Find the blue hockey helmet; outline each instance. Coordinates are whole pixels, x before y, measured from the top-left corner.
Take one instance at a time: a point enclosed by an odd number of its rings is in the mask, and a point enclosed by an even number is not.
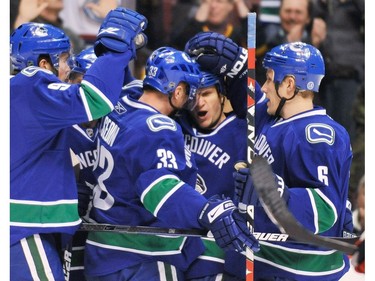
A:
[[[157,49],[151,54],[146,63],[146,76],[143,82],[144,85],[150,86],[163,93],[168,95],[173,92],[180,82],[185,82],[188,86],[187,93],[188,91],[188,100],[186,106],[188,109],[192,109],[196,103],[196,93],[201,84],[202,76],[199,66],[188,54],[170,47],[162,47]]]
[[[323,58],[319,50],[311,45],[301,42],[296,42],[292,43],[288,43],[277,46],[267,52],[263,61],[263,65],[266,69],[271,68],[274,72],[274,82],[281,83],[286,76],[293,76],[295,79],[297,88],[300,90],[308,90],[318,92],[321,81],[325,74],[325,67]]]
[[[201,69],[202,76],[203,76],[200,88],[205,88],[207,87],[216,86],[219,93],[220,94],[224,94],[224,88],[222,82],[223,82],[218,75],[213,74],[213,73],[205,71]]]
[[[71,45],[68,36],[60,29],[49,24],[29,22],[21,25],[15,30],[13,32],[10,37],[10,55],[13,69],[19,71],[31,65],[38,66],[38,59],[40,55],[49,55],[54,68],[58,69],[59,57],[60,53],[70,53]]]
[[[83,74],[87,73],[86,72],[91,66],[95,61],[98,58],[95,54],[93,46],[88,48],[82,51],[76,56],[73,59],[74,63],[73,67],[71,71],[73,72],[77,72]]]

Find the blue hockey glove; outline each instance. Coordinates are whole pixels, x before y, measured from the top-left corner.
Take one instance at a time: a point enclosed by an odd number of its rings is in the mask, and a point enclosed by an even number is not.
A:
[[[238,212],[238,210],[230,199],[222,199],[217,195],[210,198],[202,210],[199,219],[200,224],[212,232],[216,242],[219,246],[225,250],[234,250],[238,252],[243,252],[248,247],[256,252],[261,248],[256,238],[252,235],[247,227],[245,219]]]
[[[249,205],[260,206],[260,202],[253,183],[249,168],[237,168],[235,172],[233,173],[234,183],[235,188],[233,201],[237,204],[239,209],[241,213],[246,212],[246,206]],[[287,203],[289,199],[289,189],[285,184],[283,179],[279,176],[275,174],[275,180],[277,184],[280,195]],[[238,167],[242,167],[246,166],[245,162],[244,164],[237,166]]]
[[[137,46],[144,46],[147,41],[147,37],[143,32],[147,26],[148,21],[144,16],[132,10],[119,7],[108,13],[99,30],[94,47],[95,53],[98,57],[107,51],[122,53],[131,50],[134,58],[136,57],[136,52]]]
[[[185,45],[185,52],[194,57],[204,70],[210,71],[217,75],[224,76],[228,79],[232,79],[247,74],[247,50],[237,45],[235,42],[221,34],[214,32],[200,32],[191,38]]]
[[[92,189],[88,186],[84,184],[79,183],[77,184],[78,196],[78,212],[80,217],[85,217],[89,208],[90,203],[93,197],[93,193]]]

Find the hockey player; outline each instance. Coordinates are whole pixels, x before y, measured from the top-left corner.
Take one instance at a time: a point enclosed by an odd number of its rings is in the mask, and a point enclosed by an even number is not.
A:
[[[277,46],[267,53],[262,63],[267,70],[266,81],[262,87],[266,98],[257,103],[256,128],[257,134],[255,147],[258,155],[267,159],[276,174],[284,180],[282,195],[286,201],[289,209],[303,226],[314,233],[326,236],[342,236],[344,232],[353,232],[351,211],[347,207],[349,176],[352,154],[349,136],[346,130],[327,115],[324,109],[313,104],[314,92],[318,92],[320,83],[325,73],[324,60],[319,50],[308,44],[297,42]],[[281,245],[274,243],[263,243],[262,250],[256,257],[255,269],[257,278],[268,278],[292,280],[339,280],[349,269],[348,257],[340,252],[308,245],[288,243]],[[271,232],[275,227],[263,212],[256,210],[255,229],[260,232]]]
[[[120,8],[110,12],[102,24],[95,43],[95,52],[98,58],[86,74],[81,84],[70,85],[59,80],[67,77],[59,73],[68,69],[67,63],[70,52],[69,38],[59,29],[47,24],[24,23],[10,35],[11,51],[11,59],[14,69],[19,73],[10,79],[10,128],[10,272],[11,280],[65,280],[59,249],[69,241],[81,222],[77,210],[77,189],[69,151],[66,129],[74,124],[98,119],[111,111],[120,95],[125,73],[124,68],[135,55],[134,38],[147,26],[147,20],[141,15],[133,11]]]
[[[327,115],[324,109],[313,105],[314,92],[318,91],[321,80],[324,76],[325,68],[323,59],[319,51],[313,46],[299,42],[277,46],[266,55],[263,63],[267,71],[267,79],[262,88],[263,94],[256,92],[256,152],[267,160],[272,166],[274,173],[280,176],[278,183],[281,195],[287,202],[289,209],[304,226],[314,233],[327,236],[342,236],[344,231],[352,232],[351,212],[346,206],[348,190],[349,171],[352,155],[348,133],[345,129]],[[339,280],[349,268],[348,258],[343,253],[308,245],[296,243],[260,242],[262,248],[255,255],[255,280]],[[214,40],[197,40],[188,47],[193,51],[197,50],[198,62],[204,63],[206,67],[213,69],[221,57],[219,51],[213,52]],[[271,222],[258,201],[256,192],[248,198],[241,198],[244,203],[258,206],[255,210],[255,231],[260,232],[279,232],[278,228]],[[249,177],[246,188],[252,190],[251,176]],[[247,171],[238,174],[237,179],[247,175]],[[245,108],[237,110],[244,112]]]
[[[195,189],[208,198],[214,194],[223,194],[233,198],[235,188],[232,176],[236,163],[245,159],[247,151],[246,131],[247,125],[243,113],[240,118],[234,111],[224,112],[224,108],[230,108],[227,97],[238,96],[238,92],[242,92],[243,100],[241,104],[245,103],[246,91],[246,80],[239,83],[229,83],[233,80],[240,80],[247,77],[247,51],[223,35],[213,32],[200,32],[187,42],[185,50],[194,56],[194,52],[189,48],[199,41],[201,44],[207,40],[214,44],[213,49],[221,50],[221,60],[216,56],[216,64],[209,66],[200,60],[201,57],[195,57],[202,68],[203,78],[202,86],[198,91],[199,101],[192,112],[187,111],[176,120],[181,124],[185,137],[185,143],[194,156],[198,169],[198,182]],[[186,274],[187,280],[244,280],[246,271],[245,266],[245,257],[233,251],[222,252],[216,245],[213,239],[202,237],[206,250],[189,268]],[[233,72],[238,67],[235,77],[231,78],[227,75]],[[256,90],[260,92],[260,86],[256,83]]]
[[[257,251],[258,243],[246,228],[245,222],[239,215],[231,200],[214,197],[207,199],[195,191],[196,173],[195,161],[190,152],[185,146],[181,128],[170,116],[183,108],[191,109],[195,106],[196,92],[201,82],[201,74],[197,65],[186,53],[163,46],[153,52],[147,62],[146,69],[146,76],[143,82],[143,93],[138,100],[126,95],[118,102],[113,112],[104,117],[99,128],[98,158],[94,170],[98,183],[94,190],[93,208],[90,217],[101,223],[182,228],[191,228],[211,230],[219,246],[226,250],[243,251],[246,245]],[[173,237],[100,232],[90,232],[86,243],[85,254],[85,269],[88,280],[184,280],[182,271],[205,249],[199,237]]]
[[[233,112],[224,113],[224,106],[227,101],[225,96],[224,87],[222,79],[218,76],[202,70],[203,78],[202,85],[197,93],[198,97],[198,102],[193,111],[184,111],[185,114],[180,115],[176,120],[182,127],[184,133],[185,143],[187,147],[193,155],[197,165],[198,171],[196,190],[207,198],[209,198],[215,194],[223,194],[228,197],[233,198],[234,192],[234,184],[232,176],[236,162],[242,160],[246,154],[246,138],[237,138],[240,135],[246,136],[246,120],[238,118]],[[237,275],[245,279],[245,257],[239,253],[236,255],[234,251],[223,251],[215,242],[214,238],[202,237],[202,240],[205,246],[205,252],[198,257],[189,268],[185,274],[186,280],[240,280],[235,278],[232,273],[237,273]],[[231,256],[232,266],[242,264],[237,272],[233,266],[230,270],[232,274],[225,272],[224,265],[226,255]]]
[[[99,119],[74,125],[67,129],[70,148],[73,151],[78,167],[75,168],[78,170],[76,178],[77,182],[78,200],[78,212],[80,217],[84,220],[89,221],[88,214],[91,207],[92,191],[97,182],[92,172],[97,153],[97,147],[96,143],[97,135],[97,124]],[[85,281],[84,272],[84,247],[87,236],[87,232],[76,232],[72,239],[72,245],[71,252],[72,256],[70,270],[69,281]],[[86,72],[90,68],[97,58],[93,46],[84,50],[73,59],[74,63],[73,67],[68,77],[68,83],[74,84],[81,83]]]

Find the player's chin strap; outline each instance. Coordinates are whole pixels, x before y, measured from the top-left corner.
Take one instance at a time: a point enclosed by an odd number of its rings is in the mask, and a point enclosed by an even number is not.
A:
[[[275,87],[277,96],[280,98],[280,102],[276,111],[274,115],[276,118],[281,117],[280,114],[281,111],[286,102],[287,101],[292,99],[296,96],[299,91],[299,87],[298,89],[297,86],[294,92],[293,96],[288,99],[285,98],[280,96],[278,91],[280,83],[279,82],[275,82]]]

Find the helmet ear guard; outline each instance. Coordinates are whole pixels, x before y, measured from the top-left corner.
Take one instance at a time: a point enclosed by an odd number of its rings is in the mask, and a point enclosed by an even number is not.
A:
[[[202,76],[197,63],[186,53],[170,47],[162,47],[157,49],[151,54],[146,63],[146,76],[142,83],[159,91],[164,94],[168,95],[173,92],[179,83],[183,82],[187,84],[186,90],[187,88],[188,99],[185,107],[192,109],[196,103],[196,93],[201,84]]]
[[[286,76],[294,76],[296,83],[296,87],[300,90],[306,90],[318,92],[321,81],[325,74],[325,67],[323,58],[319,50],[311,45],[301,42],[295,42],[293,43],[288,43],[277,46],[270,50],[266,55],[263,61],[263,65],[266,69],[271,68],[274,72],[274,81],[277,83],[281,83]]]
[[[71,46],[68,36],[60,29],[49,24],[29,22],[21,25],[15,30],[13,32],[10,37],[10,56],[13,69],[19,71],[31,65],[38,66],[38,59],[40,55],[48,55],[54,68],[58,69],[59,57],[61,53],[70,53]]]

